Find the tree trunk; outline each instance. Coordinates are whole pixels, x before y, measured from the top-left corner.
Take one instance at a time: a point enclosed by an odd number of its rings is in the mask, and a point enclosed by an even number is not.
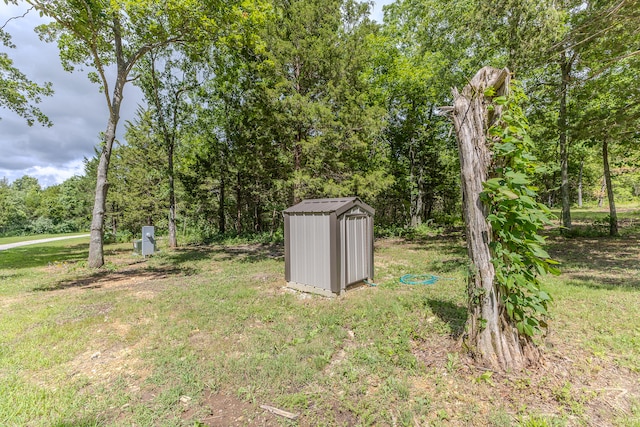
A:
[[[560,58],[561,77],[559,99],[559,110],[558,123],[560,152],[561,180],[562,221],[563,231],[571,230],[570,199],[568,169],[568,148],[567,135],[568,131],[567,116],[567,95],[573,59],[567,58],[567,53],[563,51]]]
[[[111,101],[109,98],[103,64],[97,52],[93,52],[96,65],[104,83],[106,100],[108,105],[109,117],[105,133],[97,170],[96,186],[90,233],[90,240],[88,260],[88,268],[101,268],[104,264],[103,236],[104,228],[104,220],[108,187],[108,172],[113,144],[115,139],[120,109],[123,98],[123,92],[131,65],[124,60],[120,21],[115,15],[113,21],[115,54],[117,66],[117,74]],[[140,54],[145,52],[141,49]]]
[[[423,206],[421,182],[422,180],[422,166],[416,160],[416,154],[412,145],[409,152],[410,164],[410,227],[416,227],[420,225],[422,221],[422,212]]]
[[[480,195],[483,191],[483,184],[487,179],[492,160],[490,149],[487,144],[487,132],[492,123],[492,118],[501,113],[497,105],[494,112],[489,112],[486,107],[488,103],[483,94],[488,87],[495,87],[497,95],[504,95],[508,89],[510,75],[507,69],[501,70],[484,66],[460,93],[454,88],[453,120],[457,136],[461,169],[461,183],[468,252],[472,265],[468,281],[469,315],[464,339],[477,362],[493,370],[504,371],[510,369],[521,369],[537,358],[539,354],[529,340],[521,339],[515,327],[507,317],[497,286],[494,282],[495,272],[491,260],[490,243],[492,236],[491,226],[486,219],[487,213],[485,205],[480,201]]]
[[[112,203],[112,212],[113,212],[111,220],[111,232],[115,239],[117,235],[118,222],[117,219],[117,208],[116,202]]]
[[[96,186],[90,233],[90,240],[88,262],[88,267],[93,268],[101,268],[104,264],[103,241],[104,221],[108,188],[109,184],[107,179],[111,153],[116,134],[116,130],[119,119],[119,112],[122,99],[122,91],[127,77],[119,73],[114,89],[113,100],[108,122],[103,141],[97,172]]]
[[[611,178],[608,156],[608,140],[605,138],[602,145],[602,150],[604,173],[604,180],[606,184],[607,194],[609,205],[609,224],[610,236],[617,236],[619,235],[617,215],[614,198],[613,188]]]
[[[292,203],[296,204],[302,201],[301,192],[301,184],[296,180],[300,179],[297,176],[302,167],[302,135],[300,129],[296,134],[295,141],[293,149],[294,181],[292,188]]]
[[[241,175],[239,171],[238,171],[236,176],[237,180],[236,187],[236,232],[241,235],[242,232],[242,190]]]
[[[606,188],[606,181],[604,176],[603,175],[601,187],[598,197],[598,206],[599,208],[603,206],[604,197]]]
[[[579,174],[578,179],[578,186],[577,190],[578,194],[577,193],[578,199],[578,207],[582,208],[583,204],[583,194],[582,192],[583,188],[583,184],[582,180],[583,178],[583,174],[584,160],[582,160],[580,164]]]
[[[176,218],[176,205],[175,188],[174,165],[174,144],[173,141],[168,144],[168,172],[169,194],[169,207],[168,242],[170,248],[176,248],[178,245],[177,241]]]
[[[225,176],[227,172],[224,168],[222,171],[220,182],[219,204],[218,209],[218,231],[220,234],[224,234],[226,230],[225,211],[225,203],[226,193],[225,195],[226,187],[226,180]]]

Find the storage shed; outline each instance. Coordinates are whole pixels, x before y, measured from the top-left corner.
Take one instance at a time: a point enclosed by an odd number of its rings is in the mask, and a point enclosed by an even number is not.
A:
[[[283,211],[284,218],[285,258],[285,278],[289,286],[296,289],[331,296],[342,293],[348,286],[366,280],[373,280],[374,269],[373,252],[373,218],[375,210],[356,197],[346,198],[314,199],[305,200]]]

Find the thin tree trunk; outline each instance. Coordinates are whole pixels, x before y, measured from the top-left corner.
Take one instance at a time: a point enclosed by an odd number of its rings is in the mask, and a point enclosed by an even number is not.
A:
[[[578,199],[578,207],[582,208],[583,204],[583,194],[582,192],[583,188],[583,184],[582,180],[583,178],[583,174],[584,160],[581,160],[580,164],[578,180],[578,195],[577,193]]]
[[[168,238],[169,248],[176,248],[178,245],[177,241],[176,218],[176,205],[175,188],[174,165],[174,144],[172,141],[168,147],[168,172],[169,194],[169,219],[168,230],[169,234]]]
[[[117,207],[116,202],[112,203],[112,209],[113,213],[111,223],[111,230],[112,234],[116,239],[118,225],[117,227],[117,217],[116,212],[117,214]]]
[[[598,198],[598,207],[602,207],[604,199],[606,187],[606,180],[604,176],[603,175],[601,187]]]
[[[298,122],[293,149],[294,182],[292,188],[292,201],[294,205],[302,201],[301,192],[301,184],[296,180],[299,179],[298,172],[301,171],[302,165],[302,149],[303,133],[302,124]],[[302,96],[303,89],[300,83],[302,70],[302,62],[300,58],[296,57],[294,61],[294,81],[296,93]]]
[[[610,236],[617,236],[619,235],[617,215],[614,198],[613,188],[611,178],[608,156],[608,140],[605,138],[602,145],[602,150],[604,173],[604,180],[606,184],[607,194],[609,205],[609,231]]]
[[[568,148],[567,135],[568,131],[567,104],[567,95],[573,59],[569,59],[566,52],[562,51],[560,59],[561,79],[560,85],[558,125],[559,135],[561,180],[562,222],[563,230],[567,231],[571,229],[570,198],[568,170]]]
[[[412,145],[409,152],[410,162],[410,183],[411,187],[410,202],[410,227],[418,227],[421,223],[423,205],[421,184],[422,166],[415,160],[416,154]]]
[[[293,146],[294,154],[293,152],[294,162],[294,181],[295,179],[292,189],[292,201],[294,205],[302,201],[301,194],[301,186],[299,182],[297,182],[298,177],[296,176],[302,167],[302,135],[300,129],[296,134],[294,148]]]
[[[240,172],[237,172],[236,198],[236,232],[240,235],[242,232],[242,195],[241,180],[241,176]]]
[[[483,184],[487,179],[491,162],[491,153],[487,143],[487,131],[492,123],[492,117],[501,113],[498,106],[493,114],[486,109],[487,101],[484,96],[485,90],[490,87],[496,88],[497,95],[502,95],[508,90],[509,80],[509,71],[484,66],[460,93],[454,88],[453,120],[458,141],[461,170],[461,183],[468,252],[472,265],[468,281],[469,316],[464,340],[477,361],[488,368],[501,371],[522,368],[540,356],[537,350],[527,339],[521,339],[515,327],[507,317],[497,286],[494,280],[495,274],[489,246],[492,236],[491,227],[486,219],[487,214],[485,206],[479,198],[484,189]]]
[[[225,201],[226,193],[225,195],[226,187],[226,180],[225,176],[226,172],[224,169],[222,172],[220,183],[219,203],[218,210],[218,231],[220,234],[224,234],[226,230],[225,211],[224,206],[225,208]]]

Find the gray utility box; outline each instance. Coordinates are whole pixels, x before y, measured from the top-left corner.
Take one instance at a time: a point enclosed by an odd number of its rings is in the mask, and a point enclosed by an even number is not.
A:
[[[155,232],[155,228],[152,226],[142,226],[142,239],[134,240],[133,244],[134,248],[134,252],[145,256],[154,254],[156,249]]]
[[[143,256],[151,255],[154,254],[156,241],[155,240],[155,226],[142,226],[142,244],[141,251]]]
[[[305,200],[283,211],[284,219],[285,259],[285,278],[289,287],[308,292],[312,292],[328,296],[332,296],[343,293],[348,286],[368,280],[373,280],[374,271],[373,244],[373,219],[375,210],[356,197],[346,198],[316,199]]]

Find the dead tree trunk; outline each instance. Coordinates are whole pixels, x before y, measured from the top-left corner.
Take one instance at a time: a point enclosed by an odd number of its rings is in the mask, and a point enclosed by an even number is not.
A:
[[[499,371],[522,369],[538,358],[539,354],[529,340],[520,337],[514,324],[508,319],[497,285],[494,280],[495,274],[489,245],[492,239],[492,229],[486,219],[487,211],[480,198],[483,188],[483,184],[489,176],[492,160],[492,154],[487,142],[487,132],[494,120],[500,113],[500,109],[497,105],[493,111],[486,109],[491,100],[484,95],[486,89],[494,87],[497,95],[504,95],[508,91],[510,76],[509,70],[484,67],[474,77],[461,93],[453,88],[454,104],[450,109],[457,136],[461,169],[461,183],[468,252],[472,265],[468,281],[469,315],[466,334],[463,338],[477,362],[488,368]]]

